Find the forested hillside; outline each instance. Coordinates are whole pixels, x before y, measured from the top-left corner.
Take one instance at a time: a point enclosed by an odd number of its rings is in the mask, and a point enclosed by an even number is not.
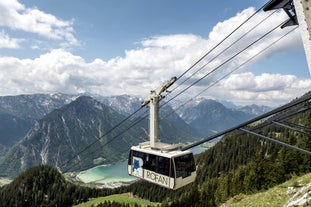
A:
[[[42,166],[30,169],[24,173],[7,186],[0,188],[0,194],[1,206],[69,206],[75,203],[83,202],[93,197],[108,195],[115,193],[131,192],[138,197],[161,203],[165,206],[218,206],[225,202],[233,196],[241,194],[251,194],[268,189],[287,180],[293,176],[297,176],[302,175],[311,171],[311,156],[265,141],[251,135],[235,132],[226,136],[219,142],[215,146],[196,157],[197,171],[197,178],[195,183],[174,191],[163,188],[150,183],[139,181],[127,187],[123,187],[112,190],[98,190],[76,186],[65,181],[63,177],[54,169],[48,167]],[[274,124],[268,125],[263,128],[258,128],[256,131],[261,134],[272,137],[299,147],[311,152],[311,138],[309,129],[311,128],[311,112],[309,110],[287,119],[286,122],[306,127],[303,134]],[[308,110],[310,103],[304,103]]]
[[[106,164],[110,164],[127,158],[130,146],[136,145],[144,140],[149,136],[147,134],[148,120],[140,117],[131,121],[134,123],[138,120],[142,120],[130,128],[128,122],[121,126],[114,128],[126,118],[115,111],[110,107],[101,103],[90,97],[86,96],[81,96],[64,106],[47,114],[34,125],[24,138],[9,150],[0,162],[0,176],[14,178],[23,171],[33,166],[42,164],[52,166],[65,171],[81,171],[99,165]],[[175,119],[175,123],[163,118],[160,133],[161,139],[165,142],[174,142],[176,143],[196,140],[199,135],[191,134],[191,128],[185,123],[180,120]],[[84,153],[79,154],[79,159],[73,156],[84,150],[87,145],[89,149]]]
[[[287,180],[294,175],[301,175],[311,171],[311,156],[268,142],[247,134],[235,134],[228,135],[219,142],[212,148],[197,156],[196,162],[198,169],[197,171],[198,175],[195,183],[183,189],[173,192],[146,184],[133,184],[131,189],[135,194],[153,201],[165,201],[165,205],[174,206],[218,206],[226,201],[231,197],[241,193],[250,194],[270,188]],[[260,129],[260,133],[302,148],[311,152],[311,141],[310,132],[305,134],[296,132],[276,125],[271,125]],[[304,126],[311,127],[311,112],[309,111],[300,114],[286,121]]]
[[[89,197],[103,196],[109,193],[110,190],[98,190],[79,186],[66,182],[64,178],[56,169],[46,166],[39,166],[31,168],[23,173],[10,184],[0,188],[0,207],[5,207],[16,206],[20,207],[37,206],[49,206],[53,207],[58,206],[69,206],[83,201],[87,201]]]

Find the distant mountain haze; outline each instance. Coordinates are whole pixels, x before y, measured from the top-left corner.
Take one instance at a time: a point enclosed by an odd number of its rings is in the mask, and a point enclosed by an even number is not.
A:
[[[38,120],[35,124],[29,131],[26,136],[10,149],[4,157],[0,167],[1,174],[7,176],[17,175],[30,167],[41,164],[45,164],[57,167],[62,170],[84,170],[99,164],[107,164],[127,158],[129,148],[141,142],[148,140],[148,119],[143,120],[128,130],[128,126],[133,122],[128,122],[112,131],[107,133],[126,118],[110,107],[90,97],[85,96],[81,96],[70,103],[45,115],[42,119]],[[182,142],[194,140],[198,138],[179,128],[169,121],[163,120],[161,124],[160,136],[163,142]],[[78,154],[88,146],[90,146],[84,153]],[[80,155],[73,159],[75,154]]]
[[[0,145],[7,147],[11,147],[17,142],[24,137],[30,128],[34,125],[36,121],[40,119],[45,115],[53,110],[61,107],[67,103],[70,103],[76,96],[67,95],[63,94],[36,94],[32,95],[6,96],[0,97]]]
[[[188,103],[179,109],[177,111],[181,118],[185,120],[189,125],[204,133],[218,132],[229,128],[246,121],[256,116],[264,113],[272,109],[268,107],[260,107],[256,105],[249,106],[238,109],[233,109],[225,107],[225,106],[217,101],[209,99],[203,99],[201,98]]]
[[[57,167],[61,170],[78,171],[87,169],[96,165],[112,163],[127,158],[128,151],[131,146],[149,139],[148,109],[143,109],[131,120],[109,132],[130,114],[140,108],[141,99],[127,95],[110,97],[69,95],[63,94],[37,94],[31,95],[0,97],[0,151],[2,155],[0,166],[1,176],[8,176],[15,177],[21,172],[35,165],[44,164]],[[172,107],[167,105],[160,109],[160,138],[162,142],[171,143],[181,143],[194,141],[209,136],[214,132],[236,124],[254,115],[227,108],[218,102],[211,100],[202,99],[194,104],[185,105],[181,110],[174,111]],[[80,154],[88,146],[87,150]],[[143,121],[137,122],[140,118]]]

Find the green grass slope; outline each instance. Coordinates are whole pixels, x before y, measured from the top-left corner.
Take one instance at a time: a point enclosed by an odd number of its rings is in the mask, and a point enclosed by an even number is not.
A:
[[[311,173],[310,173],[300,177],[295,177],[288,181],[282,184],[272,188],[266,191],[251,195],[240,194],[232,198],[222,205],[222,207],[262,207],[271,206],[275,207],[284,206],[289,204],[290,201],[296,200],[304,195],[308,192],[308,197],[310,201],[307,206],[311,206]],[[298,206],[296,205],[288,205],[290,206]]]
[[[82,203],[78,205],[74,206],[75,207],[88,207],[92,206],[92,205],[96,207],[98,204],[103,203],[106,201],[113,201],[122,204],[128,204],[131,206],[135,206],[133,205],[137,204],[140,206],[160,206],[160,203],[151,202],[147,200],[142,199],[135,197],[133,197],[130,193],[127,193],[123,194],[117,194],[104,197],[95,198],[85,203]]]

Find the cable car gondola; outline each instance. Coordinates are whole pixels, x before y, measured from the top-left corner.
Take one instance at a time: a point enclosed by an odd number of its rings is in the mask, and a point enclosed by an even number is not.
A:
[[[158,122],[159,110],[159,101],[164,97],[160,95],[163,92],[176,81],[176,77],[173,77],[172,79],[166,82],[158,89],[154,91],[151,91],[151,96],[141,104],[144,106],[150,103],[150,141],[148,142],[141,143],[137,146],[132,146],[129,154],[128,165],[128,171],[129,175],[134,176],[170,189],[177,189],[195,181],[196,175],[196,169],[193,154],[190,150],[182,151],[180,149],[181,145],[174,145],[161,143],[158,138],[159,120]]]
[[[191,151],[182,151],[178,150],[166,151],[160,151],[151,149],[149,145],[139,145],[131,148],[128,161],[128,173],[131,175],[162,186],[172,189],[176,189],[186,185],[195,181],[196,175],[196,169],[193,155]]]

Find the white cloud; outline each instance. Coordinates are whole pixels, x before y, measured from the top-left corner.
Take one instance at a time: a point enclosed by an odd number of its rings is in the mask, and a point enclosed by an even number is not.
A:
[[[0,26],[8,27],[13,30],[21,30],[27,32],[34,33],[43,36],[47,38],[59,40],[63,40],[67,42],[72,45],[78,45],[78,41],[73,34],[72,21],[65,21],[61,20],[54,16],[50,14],[45,13],[36,8],[27,8],[16,0],[0,0]]]
[[[236,103],[244,105],[245,104],[257,103],[269,105],[276,106],[283,104],[293,99],[302,95],[307,92],[311,90],[311,79],[300,79],[293,75],[268,74],[266,73],[256,76],[252,73],[248,72],[246,73],[234,74],[219,83],[216,88],[217,93],[213,93],[213,96],[217,96],[217,99],[223,99],[220,97],[230,97],[229,99]]]
[[[57,50],[53,50],[35,59],[20,59],[9,57],[4,57],[0,58],[0,82],[3,87],[0,88],[0,94],[40,93],[53,92],[76,93],[89,92],[104,95],[129,94],[147,96],[150,90],[155,88],[164,80],[176,74],[177,69],[173,72],[157,69],[149,68],[145,65],[135,61],[130,61],[131,55],[124,58],[116,58],[106,62],[100,59],[96,59],[88,64],[83,58],[74,55],[61,49]],[[233,101],[239,104],[249,104],[254,103],[270,105],[281,105],[311,89],[311,79],[300,80],[295,76],[291,75],[269,74],[264,74],[257,76],[251,73],[241,73],[239,74],[234,74],[219,83],[205,94],[213,97],[217,99],[224,99]],[[206,86],[203,86],[192,89],[190,95],[194,96]],[[165,74],[160,74],[159,71],[165,71]],[[155,77],[160,77],[157,79],[152,79]]]
[[[257,53],[265,48],[273,42],[277,40],[288,31],[292,29],[292,27],[281,29],[278,27],[281,23],[288,19],[287,15],[282,11],[273,13],[272,16],[261,23],[268,15],[270,13],[260,12],[228,38],[221,46],[217,48],[216,55],[244,35],[244,37],[223,53],[216,59],[222,62],[228,59],[239,52],[244,48],[248,48],[244,52],[240,54],[231,62],[225,67],[231,68],[244,62]],[[235,16],[217,24],[210,33],[209,38],[210,44],[215,45],[222,40],[236,28],[251,15],[255,12],[255,8],[248,8],[239,13]],[[302,46],[299,30],[295,30],[282,41],[282,44],[277,44],[265,52],[261,57],[262,58],[273,55],[273,54],[296,48],[301,48]],[[278,28],[272,32],[268,35],[259,40],[263,35],[276,27]],[[251,28],[257,24],[257,26],[252,31]],[[250,46],[254,41],[258,41],[254,45]],[[249,30],[250,32],[246,34]]]
[[[75,93],[86,92],[104,95],[129,94],[148,96],[149,91],[156,88],[164,81],[181,74],[187,69],[242,21],[254,12],[254,8],[249,8],[229,19],[216,25],[207,39],[191,34],[180,34],[164,36],[157,36],[141,41],[141,48],[127,50],[124,57],[116,57],[106,61],[99,59],[89,62],[82,57],[75,55],[63,49],[55,49],[34,59],[21,59],[10,57],[0,57],[0,84],[5,87],[0,87],[0,95],[27,93],[41,93],[52,92]],[[264,74],[256,76],[252,73],[244,73],[232,75],[204,94],[219,99],[231,100],[241,104],[253,103],[275,105],[284,103],[310,89],[311,79],[300,80],[295,75]],[[72,34],[71,23],[58,20],[53,17],[37,11],[27,9],[13,0],[15,11],[10,15],[29,15],[36,18],[40,17],[45,18],[43,27],[35,31],[45,32],[52,28],[51,38],[68,38],[61,31]],[[266,24],[259,27],[247,36],[238,44],[218,57],[203,70],[194,77],[199,78],[225,61],[234,54],[249,44],[267,31],[267,24],[276,26],[285,17],[280,13],[276,13]],[[285,31],[280,29],[267,39],[245,53],[240,55],[220,70],[216,78],[228,72],[253,56],[256,52],[261,50],[272,40],[279,37]],[[294,47],[298,47],[300,43],[297,32],[289,38],[268,51],[261,58],[277,52],[287,50]],[[208,82],[202,82],[199,87],[193,88],[186,93],[192,96],[196,95],[202,88],[206,87]],[[243,33],[239,32],[223,44],[225,45],[216,50],[220,51]],[[214,51],[207,60],[195,67],[190,74],[209,60],[216,52]],[[259,13],[259,19],[265,17],[265,13]],[[4,3],[0,3],[0,10],[3,10]],[[5,23],[10,26],[14,23]],[[17,20],[11,22],[21,23]],[[247,29],[251,25],[245,25]],[[58,32],[57,28],[62,30]]]
[[[144,40],[141,44],[145,47],[162,47],[160,48],[170,47],[175,48],[173,47],[182,48],[188,47],[199,41],[200,41],[204,40],[195,35],[191,34],[174,34],[176,35],[157,36],[153,37],[149,39]]]
[[[297,78],[293,75],[289,75],[271,74],[264,73],[260,76],[256,76],[255,77],[253,73],[247,72],[249,73],[241,73],[232,75],[224,81],[223,82],[225,88],[234,90],[239,91],[246,90],[256,92],[261,92],[277,90],[283,90],[287,87],[292,87],[292,85],[290,84],[297,82]]]
[[[5,48],[16,49],[20,48],[20,44],[23,40],[22,39],[10,38],[8,34],[7,35],[4,31],[0,31],[0,48]]]

